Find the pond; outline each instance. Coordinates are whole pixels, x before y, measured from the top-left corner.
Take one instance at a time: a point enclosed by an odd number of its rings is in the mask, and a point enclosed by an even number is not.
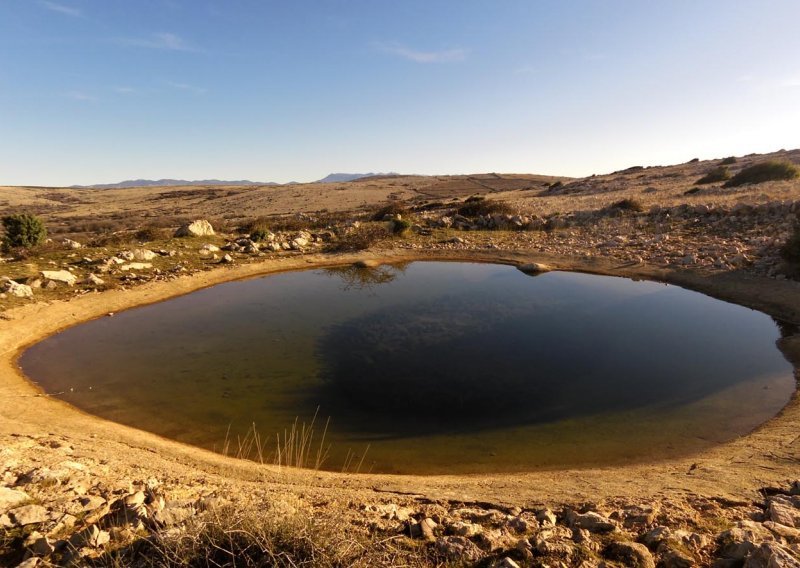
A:
[[[89,413],[187,443],[250,459],[342,471],[424,474],[502,472],[651,461],[689,454],[747,433],[776,414],[789,400],[795,388],[793,370],[776,346],[780,328],[768,315],[668,284],[556,271],[532,277],[505,265],[453,262],[415,262],[371,268],[341,267],[282,273],[219,285],[183,296],[78,325],[32,346],[19,358],[22,371],[44,390]]]

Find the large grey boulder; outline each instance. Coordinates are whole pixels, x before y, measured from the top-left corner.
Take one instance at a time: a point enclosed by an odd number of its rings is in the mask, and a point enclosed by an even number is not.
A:
[[[175,233],[174,237],[190,237],[213,236],[215,233],[212,226],[208,220],[195,220],[181,226]]]

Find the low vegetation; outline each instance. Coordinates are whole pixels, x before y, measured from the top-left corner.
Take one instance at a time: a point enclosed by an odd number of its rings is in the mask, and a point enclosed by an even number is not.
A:
[[[84,565],[105,568],[112,566],[146,568],[162,568],[167,566],[256,568],[267,567],[301,568],[306,567],[332,568],[385,566],[424,567],[448,565],[435,557],[435,551],[418,547],[411,541],[391,535],[381,538],[355,531],[343,520],[330,517],[318,518],[299,514],[288,516],[269,511],[228,506],[212,511],[206,519],[193,521],[177,534],[166,531],[154,535],[149,539],[139,539],[130,546],[112,551]]]
[[[720,165],[707,173],[707,174],[696,181],[695,183],[699,185],[725,182],[731,178],[730,172],[727,166],[723,165]]]
[[[756,184],[771,181],[775,181],[788,180],[800,177],[800,168],[788,161],[770,160],[745,168],[739,172],[723,185],[726,187],[735,187],[747,184]]]
[[[737,163],[737,161],[736,157],[732,156],[728,157],[727,157],[722,160],[721,159],[720,165],[732,165],[736,163]]]
[[[781,249],[781,256],[796,272],[800,273],[800,218],[796,221],[793,232]]]
[[[391,202],[375,211],[370,218],[373,221],[382,221],[390,217],[403,216],[408,214],[408,209],[403,202]]]
[[[329,250],[336,252],[347,252],[367,250],[378,242],[386,238],[389,234],[386,228],[381,224],[369,223],[365,223],[348,231],[332,244]]]
[[[489,200],[482,197],[471,197],[465,201],[463,205],[457,211],[458,214],[466,217],[490,216],[495,215],[512,214],[516,211],[507,203],[495,200]]]
[[[616,202],[611,205],[611,208],[622,211],[640,212],[644,211],[644,206],[638,200],[631,198],[627,198]]]
[[[2,222],[5,233],[3,237],[2,244],[4,249],[9,250],[17,248],[30,248],[43,244],[47,237],[47,232],[43,221],[34,215],[23,213],[3,217]]]

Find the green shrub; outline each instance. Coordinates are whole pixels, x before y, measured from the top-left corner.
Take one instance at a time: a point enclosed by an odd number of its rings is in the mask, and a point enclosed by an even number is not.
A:
[[[264,223],[253,226],[249,235],[250,240],[257,242],[261,242],[267,240],[269,235],[271,232],[265,222]]]
[[[624,211],[629,211],[640,212],[644,210],[643,206],[637,199],[627,198],[611,204],[611,208]]]
[[[42,220],[34,215],[24,213],[3,217],[2,222],[5,233],[2,243],[5,249],[9,249],[21,247],[34,247],[43,243],[47,237],[47,232]]]
[[[772,160],[745,168],[739,172],[724,185],[724,187],[735,187],[746,184],[756,184],[771,181],[786,180],[793,179],[800,176],[800,169],[791,162]]]
[[[392,232],[396,235],[401,235],[408,231],[412,225],[411,222],[406,219],[396,219],[392,221]]]
[[[513,214],[514,210],[511,206],[504,202],[493,200],[481,199],[479,200],[467,200],[456,212],[465,217],[473,217],[489,215],[508,214]]]
[[[707,174],[696,181],[695,184],[707,184],[723,182],[730,179],[730,172],[727,166],[721,165],[707,173]]]
[[[725,158],[720,162],[720,165],[732,165],[736,163],[737,163],[737,161],[736,157],[732,156]]]

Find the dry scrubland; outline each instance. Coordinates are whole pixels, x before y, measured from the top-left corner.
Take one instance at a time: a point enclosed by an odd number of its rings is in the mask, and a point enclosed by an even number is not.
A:
[[[81,414],[37,392],[13,367],[18,348],[75,322],[235,278],[273,271],[367,259],[371,262],[435,258],[547,264],[555,267],[670,281],[763,310],[782,320],[786,335],[780,346],[796,366],[800,360],[800,282],[800,241],[793,231],[800,208],[800,178],[738,184],[737,172],[771,160],[800,164],[800,150],[659,167],[637,168],[575,180],[532,175],[414,176],[376,177],[346,183],[253,187],[177,187],[124,189],[0,188],[0,214],[33,213],[45,220],[50,242],[6,252],[2,261],[0,396],[0,566],[98,565],[463,566],[800,566],[800,409],[796,397],[779,416],[749,436],[701,454],[668,463],[483,477],[346,476],[250,463],[219,456]],[[215,235],[176,239],[174,229],[193,219],[209,219]]]

